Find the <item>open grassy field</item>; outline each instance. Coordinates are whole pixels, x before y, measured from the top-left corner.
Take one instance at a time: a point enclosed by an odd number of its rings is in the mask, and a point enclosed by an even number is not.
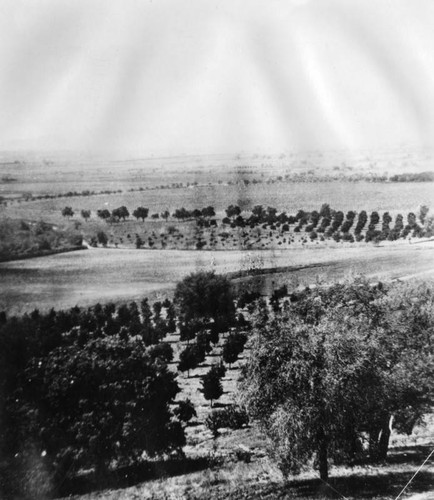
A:
[[[124,205],[132,212],[138,205],[150,208],[150,213],[168,210],[172,213],[177,208],[184,207],[188,209],[201,208],[210,205],[221,215],[226,207],[231,204],[238,204],[243,210],[249,210],[256,205],[272,206],[281,211],[296,213],[298,209],[309,210],[319,210],[323,203],[329,203],[335,210],[366,210],[389,211],[394,213],[415,210],[422,204],[434,207],[434,191],[432,183],[377,183],[318,182],[314,183],[282,183],[270,185],[266,184],[198,186],[189,188],[163,189],[84,197],[75,197],[10,203],[7,208],[0,209],[4,216],[34,220],[42,219],[48,222],[58,223],[63,222],[61,211],[65,206],[71,206],[77,215],[76,219],[81,220],[79,214],[82,209],[91,210],[94,218],[98,209],[112,209]]]
[[[141,186],[153,187],[165,184],[194,182],[212,184],[240,179],[252,180],[255,178],[265,180],[288,174],[303,174],[309,172],[324,175],[340,173],[350,175],[355,172],[365,174],[393,174],[405,172],[413,173],[432,170],[433,156],[432,151],[412,150],[408,148],[392,148],[379,151],[363,151],[353,152],[342,150],[299,152],[283,152],[275,154],[199,155],[171,157],[112,157],[82,155],[67,153],[0,153],[0,196],[15,197],[30,193],[34,195],[57,193],[73,191],[112,189],[126,189]]]
[[[309,285],[319,280],[341,279],[352,274],[363,274],[384,279],[412,276],[423,278],[432,278],[434,271],[434,248],[431,242],[416,244],[403,243],[376,247],[317,248],[271,251],[202,251],[198,251],[106,249],[100,248],[0,264],[1,287],[0,292],[0,308],[14,314],[37,309],[46,310],[52,307],[59,309],[110,301],[122,302],[146,296],[156,297],[171,293],[177,281],[193,271],[207,269],[222,273],[232,273],[239,270],[266,269],[277,269],[278,273],[255,277],[252,282],[267,289],[281,283]]]

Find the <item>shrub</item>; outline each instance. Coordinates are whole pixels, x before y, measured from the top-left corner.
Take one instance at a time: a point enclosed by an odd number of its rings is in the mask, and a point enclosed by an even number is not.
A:
[[[211,414],[206,419],[205,424],[213,433],[217,432],[221,428],[240,429],[249,424],[249,418],[245,409],[235,405],[230,405],[223,409],[213,410]]]
[[[174,409],[174,413],[177,418],[182,422],[186,423],[190,421],[193,417],[197,417],[197,414],[193,404],[190,399],[186,399],[178,402],[178,406]]]

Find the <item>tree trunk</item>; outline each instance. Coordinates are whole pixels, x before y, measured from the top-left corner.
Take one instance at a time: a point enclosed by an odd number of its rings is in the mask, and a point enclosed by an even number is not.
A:
[[[371,429],[369,432],[369,456],[371,461],[375,462],[378,458],[378,443],[380,431],[380,429],[375,428],[377,429]]]
[[[375,462],[385,460],[387,457],[390,436],[391,434],[390,427],[391,423],[390,421],[391,417],[387,415],[382,418],[382,424],[381,428],[375,430],[370,433],[370,438],[369,451],[371,460]]]
[[[96,484],[100,487],[105,485],[107,480],[107,476],[108,470],[106,462],[102,459],[98,458],[95,464],[95,478]]]
[[[390,419],[388,418],[384,421],[378,445],[378,460],[385,460],[387,457],[389,442],[391,432],[390,427]]]
[[[320,476],[321,480],[325,481],[326,483],[328,480],[328,448],[326,440],[322,440],[320,444],[318,456],[318,460]]]

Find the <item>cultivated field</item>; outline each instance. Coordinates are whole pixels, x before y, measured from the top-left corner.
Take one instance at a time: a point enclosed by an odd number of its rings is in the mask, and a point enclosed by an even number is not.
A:
[[[422,204],[434,207],[434,191],[432,183],[376,183],[318,182],[290,184],[285,183],[248,185],[231,185],[199,186],[188,188],[158,189],[141,192],[128,192],[115,194],[65,198],[11,203],[8,208],[1,210],[4,216],[34,220],[42,218],[48,222],[59,223],[64,222],[60,212],[66,205],[71,206],[78,216],[82,209],[91,210],[96,218],[96,210],[106,208],[110,210],[125,204],[131,211],[138,206],[148,207],[151,213],[167,210],[171,212],[177,208],[184,207],[188,209],[201,208],[209,205],[213,206],[218,214],[222,215],[225,208],[231,204],[237,204],[244,210],[250,210],[256,205],[272,206],[281,211],[296,213],[299,209],[308,210],[319,210],[323,203],[327,203],[337,210],[366,210],[389,211],[393,213],[415,210]]]
[[[234,273],[240,270],[261,274],[248,279],[252,286],[259,288],[265,287],[263,293],[283,283],[293,287],[312,284],[320,280],[342,279],[351,275],[362,274],[373,278],[392,279],[407,277],[432,278],[434,271],[433,242],[412,244],[401,242],[395,245],[336,248],[318,248],[271,251],[209,251],[141,250],[107,249],[99,248],[5,263],[0,263],[2,282],[0,293],[0,308],[14,314],[31,311],[36,308],[43,310],[68,308],[76,305],[84,306],[111,301],[120,302],[139,299],[144,296],[155,297],[170,296],[176,283],[189,273],[199,270],[214,270],[218,273]],[[274,270],[275,274],[262,274],[260,270]],[[235,282],[244,281],[248,278],[237,278]]]

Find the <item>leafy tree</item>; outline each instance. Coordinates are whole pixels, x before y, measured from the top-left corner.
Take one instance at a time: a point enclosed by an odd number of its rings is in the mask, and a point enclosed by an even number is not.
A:
[[[422,224],[426,223],[425,222],[426,217],[429,211],[429,207],[425,205],[421,205],[419,209],[419,218]]]
[[[208,332],[204,331],[199,331],[196,336],[196,343],[199,347],[205,354],[209,354],[212,350],[211,343],[211,336]]]
[[[18,389],[9,403],[16,427],[8,430],[14,434],[15,442],[10,452],[18,451],[31,442],[40,456],[44,452],[54,469],[59,475],[86,467],[94,468],[97,477],[102,477],[112,461],[127,463],[138,460],[144,451],[153,456],[179,449],[186,443],[184,433],[179,422],[174,422],[170,406],[179,390],[174,376],[161,361],[154,362],[141,341],[131,340],[125,342],[116,336],[91,340],[80,346],[75,343],[54,348],[47,356],[31,359],[20,377]]]
[[[130,215],[128,210],[124,205],[113,210],[111,215],[112,215],[113,218],[118,219],[118,220],[122,218],[124,221]]]
[[[212,408],[213,401],[219,399],[223,393],[223,390],[221,382],[221,371],[219,365],[213,365],[207,373],[201,377],[201,381],[202,387],[201,391],[203,394],[205,399],[210,401],[211,406]]]
[[[167,329],[168,333],[175,332],[176,328],[176,313],[174,305],[169,301],[168,300],[168,304],[165,305],[166,311],[166,317]]]
[[[331,210],[329,204],[322,204],[321,208],[319,212],[320,217],[327,218],[331,219],[332,215]]]
[[[149,348],[149,353],[150,357],[154,360],[158,359],[162,360],[166,363],[170,363],[173,359],[173,350],[170,344],[166,342],[161,342]]]
[[[178,366],[178,370],[183,372],[187,370],[187,375],[189,378],[190,370],[196,368],[205,358],[203,350],[196,344],[192,344],[186,346],[184,350],[180,354],[180,360]]]
[[[223,346],[222,353],[223,361],[230,365],[235,362],[238,358],[239,354],[243,352],[244,348],[247,338],[245,334],[236,332],[229,334]]]
[[[201,212],[204,217],[212,217],[216,215],[215,212],[214,207],[210,206],[206,206],[208,207],[203,208]]]
[[[136,235],[136,238],[135,243],[136,249],[140,249],[141,248],[143,244],[143,240],[141,239],[139,235]]]
[[[132,215],[137,219],[141,218],[143,222],[148,216],[149,210],[150,209],[141,206],[139,207],[138,207],[134,210]]]
[[[97,216],[102,219],[104,220],[108,220],[111,216],[111,215],[108,209],[100,209],[98,210],[97,211]]]
[[[153,318],[154,322],[158,321],[161,317],[161,313],[163,305],[162,304],[160,301],[155,301],[157,302],[154,302],[152,307],[154,312]]]
[[[434,301],[432,289],[424,285],[414,290],[404,285],[396,285],[389,290],[383,285],[374,287],[363,281],[306,292],[288,309],[278,314],[271,320],[262,320],[256,324],[251,353],[242,384],[242,395],[251,415],[258,420],[275,445],[275,457],[284,472],[296,472],[313,457],[323,480],[327,480],[329,459],[346,462],[366,453],[373,459],[383,459],[387,452],[390,421],[394,416],[394,426],[401,431],[410,432],[434,403],[434,329]],[[366,452],[361,444],[368,434],[370,447]]]
[[[187,400],[182,400],[178,402],[178,406],[174,409],[174,413],[179,420],[180,421],[186,423],[190,421],[193,417],[197,417],[197,414],[193,404],[189,399],[185,399]]]
[[[97,239],[98,243],[106,247],[108,242],[108,239],[106,235],[103,231],[99,231],[97,234]]]
[[[237,216],[241,214],[241,210],[239,206],[235,205],[229,205],[227,209],[225,211],[228,218],[236,217]]]
[[[85,209],[81,210],[81,214],[82,218],[83,218],[87,221],[90,217],[91,215],[91,211],[89,210],[83,210]]]
[[[233,321],[235,309],[233,296],[230,282],[226,277],[217,275],[213,272],[203,272],[201,271],[188,276],[178,283],[175,290],[174,301],[180,315],[188,322],[195,318],[200,319],[207,319],[211,318],[215,321],[221,317],[226,318],[228,322]]]
[[[140,310],[142,318],[142,324],[144,328],[149,328],[151,327],[151,323],[152,313],[147,298],[144,298],[140,303]]]
[[[72,208],[73,207],[67,206],[62,209],[62,216],[65,217],[69,217],[67,218],[73,217],[74,213],[74,212]]]
[[[161,213],[161,217],[167,221],[170,215],[170,212],[167,210],[165,210],[165,211]]]

